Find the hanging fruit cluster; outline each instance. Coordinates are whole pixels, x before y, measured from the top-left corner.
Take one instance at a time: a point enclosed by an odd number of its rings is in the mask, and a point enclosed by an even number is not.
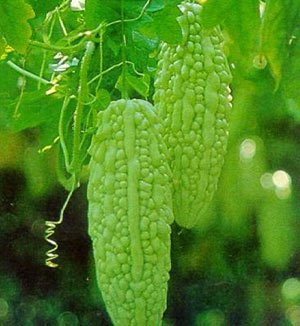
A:
[[[155,83],[154,107],[148,102],[136,99],[112,101],[107,109],[98,113],[98,129],[93,138],[91,149],[90,176],[88,188],[89,212],[89,233],[92,238],[98,283],[108,311],[115,325],[160,325],[166,307],[167,283],[171,266],[170,257],[170,225],[173,221],[173,213],[177,223],[183,227],[190,228],[194,226],[205,211],[216,189],[226,150],[228,131],[228,118],[231,106],[229,84],[231,80],[231,74],[222,48],[223,40],[219,27],[209,30],[202,28],[200,16],[202,8],[199,4],[185,2],[179,7],[183,14],[179,18],[183,36],[183,44],[175,45],[162,44]]]

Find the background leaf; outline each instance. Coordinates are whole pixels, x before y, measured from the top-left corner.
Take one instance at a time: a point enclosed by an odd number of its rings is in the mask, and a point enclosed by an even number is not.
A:
[[[223,22],[226,18],[232,14],[231,10],[234,4],[234,0],[230,0],[226,1],[222,0],[210,0],[206,2],[205,2],[203,7],[202,14],[202,20],[203,26],[207,28],[211,28]]]
[[[232,4],[231,9],[224,22],[224,27],[229,37],[228,44],[234,64],[238,66],[244,74],[249,75],[253,67],[253,62],[258,50],[258,40],[260,27],[259,4],[259,0],[240,1],[236,0],[232,0]]]
[[[293,25],[292,23],[299,14],[299,3],[292,0],[266,0],[265,10],[262,17],[262,23],[260,37],[260,51],[264,54],[268,61],[274,78],[276,82],[277,88],[281,79],[283,66],[284,62],[286,62],[288,55],[288,46],[291,36],[291,29]]]
[[[90,28],[96,28],[102,21],[111,22],[115,20],[120,19],[120,0],[86,0],[85,9],[85,21],[89,29]]]
[[[153,15],[153,27],[155,28],[157,36],[163,41],[167,43],[173,44],[177,44],[181,42],[182,36],[181,29],[177,20],[177,17],[181,15],[181,12],[177,6],[173,4],[174,5],[166,5],[164,9],[157,12]]]
[[[49,0],[45,1],[35,0],[26,0],[27,3],[31,5],[33,9],[37,16],[46,14],[48,12],[55,9],[56,6],[60,5],[61,1],[59,0]]]
[[[287,107],[289,111],[295,119],[299,120],[300,108],[300,96],[299,87],[300,65],[300,44],[299,40],[300,34],[300,30],[296,30],[295,37],[289,47],[288,58],[287,56],[283,71],[282,89],[284,93]]]

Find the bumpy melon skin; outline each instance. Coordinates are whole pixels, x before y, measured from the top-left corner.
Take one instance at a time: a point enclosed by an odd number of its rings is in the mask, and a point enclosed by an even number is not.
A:
[[[168,164],[168,152],[161,135],[161,127],[158,121],[152,105],[148,102],[141,100],[121,100],[112,102],[106,110],[98,114],[98,129],[92,141],[90,151],[91,157],[88,190],[89,211],[88,209],[89,233],[92,240],[98,285],[100,289],[108,312],[115,326],[128,326],[161,325],[162,316],[166,308],[167,283],[171,266],[170,257],[170,225],[173,221],[171,179],[171,173]]]
[[[205,30],[201,25],[200,13],[202,9],[200,4],[185,2],[180,5],[182,13],[179,19],[183,34],[183,42],[179,45],[171,45],[164,43],[161,48],[155,84],[154,105],[163,124],[163,135],[170,152],[170,164],[174,180],[174,214],[175,220],[180,226],[188,228],[195,226],[207,208],[216,190],[226,151],[228,135],[228,120],[231,107],[229,83],[231,82],[231,73],[222,47],[223,39],[219,28]]]

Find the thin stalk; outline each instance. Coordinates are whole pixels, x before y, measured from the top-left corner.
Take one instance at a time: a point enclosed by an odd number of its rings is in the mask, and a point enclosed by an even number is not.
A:
[[[89,85],[96,81],[97,79],[102,77],[104,75],[116,68],[121,67],[124,63],[123,61],[120,62],[108,68],[92,78],[88,83]],[[130,65],[132,66],[132,68],[136,74],[140,76],[143,76],[146,75],[142,73],[137,71],[134,63],[130,61],[126,60],[125,63]]]
[[[74,117],[74,127],[73,146],[73,150],[72,161],[70,167],[73,173],[78,174],[80,167],[80,162],[79,157],[81,134],[81,130],[83,111],[84,106],[88,97],[89,92],[88,81],[88,71],[90,60],[94,51],[95,47],[93,42],[89,41],[86,45],[86,50],[81,63],[80,74],[80,82],[78,91],[78,95],[77,104]]]
[[[67,52],[65,53],[72,52],[76,52],[82,50],[82,47],[83,49],[85,43],[85,39],[84,39],[77,44],[72,46],[63,47],[65,46],[58,46],[45,43],[37,41],[31,40],[29,42],[30,45],[33,46],[45,49],[46,50],[58,52]]]
[[[27,79],[23,78],[21,86],[21,89],[19,97],[15,107],[13,116],[15,119],[19,118],[20,114],[19,115],[19,110],[21,105],[24,94],[26,84],[26,80]]]
[[[34,74],[20,67],[11,61],[7,61],[7,63],[11,68],[23,75],[39,82],[45,84],[53,84],[52,82]]]
[[[57,14],[61,29],[62,29],[64,36],[67,36],[68,34],[67,30],[66,29],[65,25],[61,17],[60,12],[57,7],[56,10]]]
[[[39,77],[42,78],[44,71],[46,63],[46,51],[43,51],[43,56],[42,63],[40,68]],[[39,91],[41,87],[41,83],[42,84],[40,80],[39,80],[37,88]]]
[[[103,64],[103,31],[100,32],[99,49],[99,75],[100,75],[96,89],[96,91],[100,88],[102,80]]]
[[[60,143],[63,153],[65,162],[66,169],[69,173],[70,167],[70,162],[69,155],[65,140],[64,135],[64,129],[65,113],[67,109],[68,105],[70,101],[70,96],[68,95],[66,96],[65,96],[62,107],[59,122],[58,131],[59,135]]]
[[[91,84],[99,78],[103,77],[102,76],[116,68],[121,67],[123,64],[123,62],[119,62],[119,63],[112,66],[103,71],[96,76],[91,79],[88,83],[89,86]]]
[[[127,98],[128,96],[126,88],[126,73],[127,69],[126,64],[126,42],[125,33],[124,14],[124,0],[121,0],[121,23],[122,43],[122,88],[121,86],[122,91],[121,92],[122,98]]]

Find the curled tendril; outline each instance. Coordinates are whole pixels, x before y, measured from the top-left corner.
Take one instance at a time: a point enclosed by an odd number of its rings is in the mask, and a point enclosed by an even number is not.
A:
[[[56,252],[58,248],[58,243],[50,238],[55,232],[55,229],[58,223],[59,225],[60,223],[51,221],[47,221],[45,222],[46,228],[45,235],[45,239],[52,247],[52,249],[48,250],[46,253],[47,258],[45,260],[45,264],[49,267],[54,268],[58,267],[58,264],[52,261],[54,261],[57,257],[58,259],[58,254],[54,252]]]
[[[44,239],[47,242],[53,247],[47,251],[46,254],[47,258],[45,260],[45,265],[49,267],[54,268],[58,267],[58,264],[54,262],[58,257],[57,251],[59,247],[57,242],[51,238],[52,236],[55,232],[56,227],[63,222],[64,216],[64,212],[71,198],[75,188],[75,182],[74,185],[68,195],[66,199],[60,212],[60,216],[58,220],[56,221],[45,221],[45,225],[46,227]]]

